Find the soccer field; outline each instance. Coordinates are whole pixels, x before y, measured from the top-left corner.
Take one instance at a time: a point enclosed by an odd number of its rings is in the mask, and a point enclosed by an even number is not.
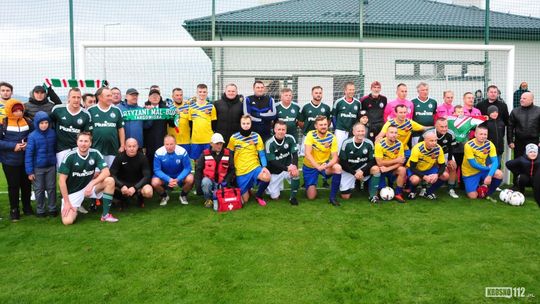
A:
[[[159,207],[156,201],[147,203],[144,209],[133,206],[122,212],[114,211],[121,221],[116,224],[100,223],[98,212],[81,216],[75,225],[65,228],[58,219],[25,218],[14,224],[8,220],[7,195],[2,193],[0,232],[1,256],[0,303],[287,303],[492,303],[494,299],[485,297],[485,287],[525,287],[525,297],[518,302],[537,303],[540,296],[540,241],[540,210],[531,198],[523,207],[513,207],[500,203],[494,204],[484,200],[472,202],[466,199],[452,200],[441,192],[441,199],[434,202],[420,199],[404,204],[390,202],[370,206],[366,196],[359,194],[339,208],[333,207],[324,199],[309,201],[302,199],[298,207],[291,207],[286,200],[271,202],[264,208],[251,202],[242,210],[224,214],[218,214],[202,207],[202,198],[191,196],[190,206],[180,206],[176,194],[167,207]]]

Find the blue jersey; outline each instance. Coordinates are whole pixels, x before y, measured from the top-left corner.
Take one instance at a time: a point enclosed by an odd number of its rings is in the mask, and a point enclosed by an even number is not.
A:
[[[180,146],[176,146],[173,153],[168,153],[164,147],[160,147],[155,153],[154,162],[154,175],[167,183],[171,179],[176,178],[179,182],[184,180],[188,175],[191,171],[191,164],[190,159],[185,149]]]

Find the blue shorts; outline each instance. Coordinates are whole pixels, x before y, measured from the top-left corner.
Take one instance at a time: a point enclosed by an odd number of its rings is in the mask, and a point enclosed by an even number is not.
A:
[[[488,175],[489,171],[482,171],[478,173],[470,176],[462,176],[462,179],[465,186],[466,193],[475,192],[479,186]]]
[[[191,156],[191,144],[180,144],[178,145],[185,149],[189,156],[190,154]]]
[[[208,144],[191,144],[190,147],[189,155],[191,159],[196,160],[198,159],[204,150],[210,148],[210,145]]]
[[[262,171],[262,167],[259,166],[250,172],[246,174],[237,176],[236,179],[238,186],[241,190],[241,194],[243,194],[250,190],[255,184],[258,184],[258,177],[259,175]]]
[[[410,158],[411,152],[411,150],[409,149],[407,150],[405,150],[404,153],[405,160],[405,164],[407,163],[409,158]]]
[[[325,172],[326,171],[318,171],[317,169],[311,168],[308,167],[304,165],[303,168],[304,183],[306,189],[313,185],[317,186],[318,182],[318,176],[320,175],[324,177],[322,178],[328,178],[328,177]]]
[[[436,174],[438,173],[438,166],[435,166],[430,169],[424,171],[420,171],[423,175],[427,175]],[[407,169],[407,176],[410,177],[416,174],[413,172],[408,167]]]
[[[386,172],[381,174],[379,182],[379,187],[377,188],[381,189],[387,186],[392,187],[397,177],[396,176],[394,173],[395,170],[393,171]],[[388,180],[388,185],[387,182],[387,178]]]

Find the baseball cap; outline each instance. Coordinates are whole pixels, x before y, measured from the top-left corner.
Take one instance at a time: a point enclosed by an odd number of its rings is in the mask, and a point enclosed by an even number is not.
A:
[[[153,90],[150,90],[148,95],[150,96],[151,95],[156,93],[161,96],[160,91],[156,89],[151,89]]]
[[[139,92],[134,88],[130,88],[126,91],[126,95],[137,94],[138,96]]]
[[[213,144],[219,143],[223,143],[225,142],[223,136],[219,133],[214,133],[211,138],[211,143],[215,143]]]

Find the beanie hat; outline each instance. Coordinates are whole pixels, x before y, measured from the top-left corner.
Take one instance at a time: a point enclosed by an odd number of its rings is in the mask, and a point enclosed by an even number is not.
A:
[[[526,146],[526,152],[527,154],[531,152],[539,153],[538,152],[538,145],[531,143],[527,145]]]
[[[12,114],[13,113],[17,111],[24,111],[24,107],[21,103],[17,103],[15,104],[14,104],[11,110]]]
[[[489,106],[487,110],[487,114],[489,115],[494,112],[498,112],[497,113],[499,112],[497,106],[493,105],[492,105],[490,106]]]

